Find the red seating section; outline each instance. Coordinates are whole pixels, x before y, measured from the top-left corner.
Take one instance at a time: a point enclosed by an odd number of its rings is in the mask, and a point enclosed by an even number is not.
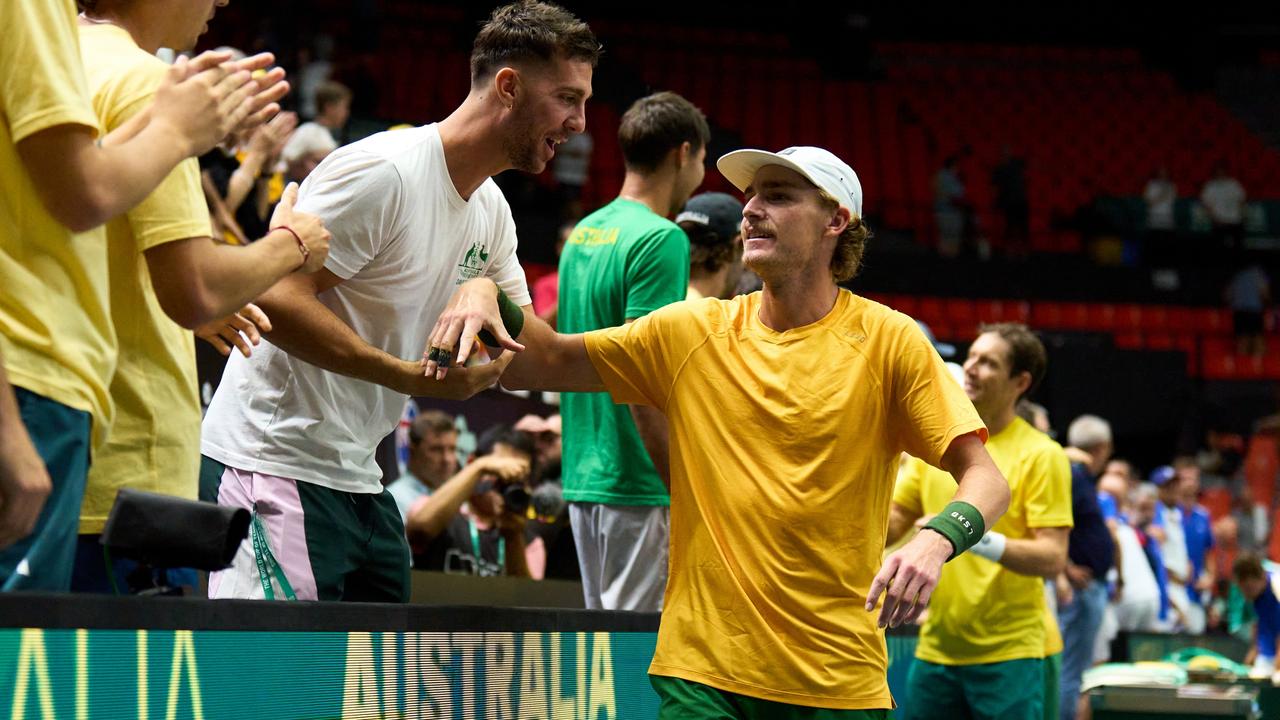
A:
[[[1186,355],[1188,375],[1211,380],[1280,380],[1280,336],[1268,336],[1266,352],[1262,358],[1237,355],[1228,312],[1220,309],[1151,305],[951,298],[890,294],[868,293],[867,297],[925,322],[939,339],[960,342],[972,340],[981,324],[1010,321],[1024,322],[1039,330],[1110,333],[1117,348],[1137,350],[1178,351]]]

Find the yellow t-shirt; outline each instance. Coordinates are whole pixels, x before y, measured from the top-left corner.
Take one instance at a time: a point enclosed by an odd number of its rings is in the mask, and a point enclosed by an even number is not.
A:
[[[947,563],[931,600],[928,617],[921,631],[915,657],[944,665],[970,665],[1046,656],[1044,579],[1020,574],[969,552]],[[987,441],[986,449],[1009,483],[1012,496],[1009,509],[992,529],[1014,539],[1031,539],[1033,528],[1072,526],[1070,465],[1064,451],[1057,443],[1019,418]],[[900,472],[892,501],[914,514],[933,514],[942,510],[955,494],[956,484],[951,475],[932,468],[917,458],[911,458]]]
[[[912,319],[842,289],[832,310],[820,321],[784,332],[772,331],[758,319],[762,294],[675,303],[627,325],[586,334],[585,343],[592,362],[616,403],[656,405],[669,419],[671,470],[670,570],[656,652],[649,672],[778,702],[839,709],[889,708],[894,704],[887,685],[885,638],[864,603],[885,543],[890,498],[899,455],[904,449],[937,463],[956,437],[986,430],[973,407]]]
[[[82,507],[80,533],[100,533],[117,492],[123,486],[192,499],[197,497],[201,416],[192,333],[172,321],[163,311],[153,289],[144,251],[165,243],[195,237],[210,237],[212,232],[196,159],[183,161],[141,204],[107,224],[112,315],[121,350],[118,367],[109,389],[118,412],[105,444],[94,458]],[[113,130],[150,104],[168,66],[137,46],[126,31],[113,25],[81,26],[80,45],[94,109],[105,131]]]
[[[1064,647],[1063,640],[1059,628],[1057,619],[1046,602],[1043,617],[1045,634],[1044,657],[1049,657],[1063,651]]]
[[[95,442],[101,442],[112,417],[108,385],[117,357],[108,304],[106,248],[102,229],[76,235],[52,217],[45,208],[17,152],[16,143],[55,126],[81,126],[96,136],[99,126],[90,106],[78,50],[75,22],[75,3],[70,0],[5,0],[0,3],[0,28],[4,28],[4,40],[0,44],[0,279],[0,350],[11,384],[92,415]]]

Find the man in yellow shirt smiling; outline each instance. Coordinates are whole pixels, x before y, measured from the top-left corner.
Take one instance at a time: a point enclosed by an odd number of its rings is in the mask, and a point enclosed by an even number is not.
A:
[[[894,705],[887,685],[884,628],[916,617],[927,603],[943,562],[962,552],[1002,515],[1008,501],[1008,487],[983,448],[986,428],[912,319],[838,287],[858,269],[868,232],[862,222],[862,189],[852,168],[825,149],[797,146],[775,153],[744,149],[719,158],[718,168],[748,198],[743,211],[744,263],[764,279],[764,291],[727,300],[711,298],[668,305],[628,325],[579,335],[556,335],[526,308],[518,321],[493,284],[474,281],[459,290],[432,337],[433,357],[456,348],[465,359],[481,326],[518,351],[502,380],[508,386],[576,391],[609,391],[615,402],[653,405],[667,414],[670,430],[670,570],[658,643],[650,671],[663,718],[883,718]],[[960,482],[949,511],[881,564],[894,474],[904,449],[947,470]],[[886,585],[889,591],[878,620],[872,614]],[[519,344],[503,332],[506,317]],[[447,371],[430,361],[427,373]]]
[[[1008,511],[975,548],[943,570],[930,612],[921,632],[909,678],[904,718],[934,718],[941,706],[962,717],[1039,720],[1043,717],[1046,651],[1055,649],[1046,640],[1045,578],[1053,578],[1065,568],[1068,533],[1072,523],[1069,461],[1061,446],[1016,415],[1017,400],[1033,391],[1043,378],[1048,363],[1042,342],[1020,323],[986,326],[971,346],[964,368],[964,389],[991,433],[986,449],[1009,482],[1012,496]],[[943,511],[952,491],[951,479],[914,456],[902,467],[893,496],[889,542],[901,537],[919,517]]]

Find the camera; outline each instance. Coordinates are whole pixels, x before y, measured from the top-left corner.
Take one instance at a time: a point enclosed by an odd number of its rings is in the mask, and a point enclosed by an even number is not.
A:
[[[487,476],[477,484],[474,493],[480,494],[496,489],[503,497],[505,511],[513,514],[522,516],[526,514],[531,502],[531,496],[530,489],[522,482],[504,483],[500,480],[492,476]]]

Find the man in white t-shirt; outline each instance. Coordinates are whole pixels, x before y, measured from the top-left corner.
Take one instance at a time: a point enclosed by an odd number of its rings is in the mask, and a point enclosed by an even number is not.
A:
[[[419,361],[429,333],[457,285],[475,277],[490,277],[517,305],[530,305],[524,274],[516,258],[516,234],[509,206],[490,176],[510,168],[541,173],[555,154],[555,146],[585,128],[584,110],[599,46],[589,27],[558,6],[525,0],[497,9],[476,38],[471,57],[472,89],[463,104],[442,122],[414,129],[382,133],[337,150],[316,168],[301,189],[298,208],[323,218],[334,237],[325,269],[298,282],[293,277],[275,286],[257,302],[272,318],[271,346],[229,363],[203,425],[201,498],[255,510],[253,528],[230,569],[210,575],[210,597],[271,598],[277,594],[323,600],[408,601],[409,550],[394,499],[382,487],[374,453],[379,441],[396,427],[407,396],[466,398],[493,384],[511,357],[449,375],[443,383],[425,378]]]
[[[1220,162],[1215,166],[1213,178],[1206,183],[1201,192],[1200,200],[1213,226],[1215,236],[1225,249],[1237,249],[1244,241],[1244,217],[1246,201],[1246,193],[1242,185],[1228,173],[1225,163]]]

